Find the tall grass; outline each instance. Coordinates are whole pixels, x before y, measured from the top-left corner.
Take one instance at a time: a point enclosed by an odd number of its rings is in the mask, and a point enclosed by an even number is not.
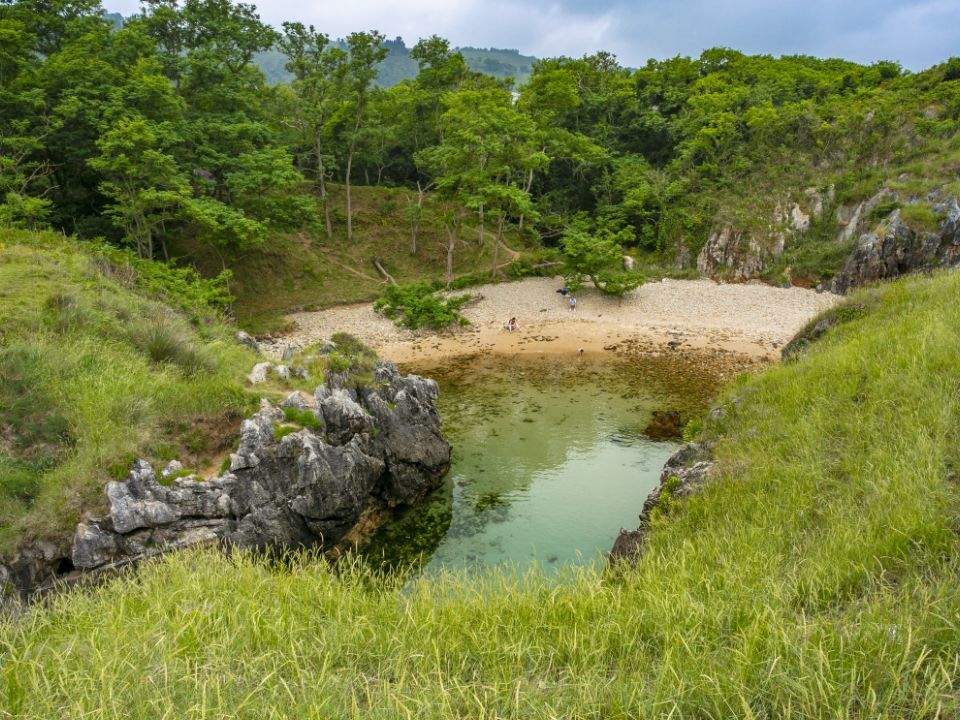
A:
[[[134,456],[145,455],[158,459],[179,453],[176,426],[189,427],[200,417],[214,418],[246,409],[248,400],[241,381],[254,358],[232,340],[227,329],[211,318],[191,320],[161,301],[148,298],[134,285],[125,282],[103,260],[61,236],[10,231],[0,232],[0,550],[7,550],[24,537],[61,537],[74,526],[82,509],[102,504],[104,482],[126,473]]]
[[[12,717],[71,718],[942,718],[957,717],[960,668],[960,566],[957,483],[960,382],[960,274],[943,274],[931,279],[908,279],[883,288],[869,313],[837,327],[801,358],[740,382],[730,390],[727,415],[705,429],[717,439],[721,476],[703,495],[686,501],[654,525],[648,551],[635,570],[571,569],[557,579],[533,570],[521,576],[496,570],[480,575],[448,574],[415,580],[409,585],[344,564],[337,573],[306,557],[273,567],[248,557],[199,552],[176,555],[102,587],[62,595],[3,627],[0,703]]]

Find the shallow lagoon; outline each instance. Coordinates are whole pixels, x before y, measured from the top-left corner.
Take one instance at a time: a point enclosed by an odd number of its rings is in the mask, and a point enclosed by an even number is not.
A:
[[[653,442],[642,433],[655,409],[680,409],[687,415],[698,412],[712,393],[715,379],[710,372],[679,375],[679,368],[637,360],[602,361],[585,358],[518,360],[476,356],[437,368],[416,370],[438,380],[441,390],[440,406],[446,435],[454,447],[452,467],[442,487],[424,504],[410,510],[381,529],[364,553],[369,560],[384,560],[390,565],[413,563],[428,572],[506,563],[521,567],[534,563],[550,568],[569,563],[588,563],[603,557],[621,527],[635,528],[644,499],[657,482],[663,463],[678,446],[677,442]]]

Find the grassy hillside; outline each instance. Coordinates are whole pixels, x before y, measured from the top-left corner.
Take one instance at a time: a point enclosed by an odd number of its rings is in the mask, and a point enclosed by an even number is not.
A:
[[[298,233],[273,236],[266,246],[226,259],[226,267],[235,270],[230,289],[236,299],[232,307],[238,325],[254,333],[270,333],[284,327],[283,313],[304,309],[317,309],[338,304],[375,300],[386,282],[372,262],[379,257],[386,270],[399,282],[442,279],[445,273],[447,233],[435,214],[434,198],[427,196],[415,254],[411,253],[411,221],[405,213],[416,203],[416,192],[401,188],[366,186],[354,188],[355,234],[352,242],[348,241],[341,209],[344,205],[342,187],[332,186],[329,200],[334,211],[334,236],[328,240],[321,226]],[[480,282],[489,280],[492,265],[493,228],[487,227],[485,241],[481,244],[475,216],[462,230],[454,252],[454,272],[461,282],[469,282],[473,273]],[[182,247],[177,250],[208,274],[219,272],[224,265],[221,256],[198,247]],[[510,272],[506,266],[514,256],[509,250],[524,251],[531,244],[510,231],[503,240],[508,249],[501,248],[498,261],[505,276]],[[540,258],[532,249],[524,256],[530,265]]]
[[[208,553],[179,554],[106,586],[59,597],[0,630],[4,649],[2,705],[18,717],[468,717],[673,717],[918,718],[955,717],[960,710],[956,681],[960,667],[960,569],[958,465],[960,318],[955,311],[960,273],[899,281],[853,299],[860,305],[800,358],[741,381],[729,391],[726,416],[703,431],[718,439],[719,479],[704,492],[655,519],[649,549],[636,569],[611,576],[596,570],[573,571],[557,580],[533,571],[521,578],[495,572],[480,576],[451,575],[416,581],[400,593],[400,580],[382,580],[342,567],[337,574],[306,558],[281,567]]]
[[[0,230],[0,549],[4,550],[23,537],[58,537],[74,527],[81,510],[102,504],[105,481],[125,475],[135,455],[164,460],[180,456],[199,461],[231,445],[242,414],[252,402],[242,387],[242,379],[254,361],[252,355],[235,342],[230,331],[217,320],[207,301],[218,296],[216,287],[185,272],[168,271],[106,247],[71,241],[58,234]]]

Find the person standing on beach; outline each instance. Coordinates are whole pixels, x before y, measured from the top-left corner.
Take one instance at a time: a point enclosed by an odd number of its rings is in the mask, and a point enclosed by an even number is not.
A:
[[[570,311],[576,311],[577,302],[576,298],[572,295],[570,295],[568,300],[568,304]]]

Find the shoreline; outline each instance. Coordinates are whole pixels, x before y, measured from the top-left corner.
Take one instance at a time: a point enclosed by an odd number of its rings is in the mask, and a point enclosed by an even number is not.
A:
[[[591,288],[580,292],[577,310],[571,312],[556,291],[562,284],[561,278],[530,278],[519,281],[479,286],[462,292],[476,297],[462,312],[470,325],[440,332],[412,332],[373,312],[372,303],[339,306],[320,311],[295,313],[288,316],[295,329],[290,333],[262,344],[266,354],[278,359],[289,346],[297,350],[329,337],[335,332],[350,332],[375,350],[381,357],[402,364],[426,366],[459,357],[483,353],[505,356],[600,356],[629,348],[630,352],[717,352],[763,362],[778,359],[780,350],[811,317],[834,305],[841,296],[800,288],[780,288],[759,284],[719,284],[709,280],[663,280],[647,284],[620,299],[606,297]],[[518,330],[508,333],[503,326],[510,317],[517,317]]]

